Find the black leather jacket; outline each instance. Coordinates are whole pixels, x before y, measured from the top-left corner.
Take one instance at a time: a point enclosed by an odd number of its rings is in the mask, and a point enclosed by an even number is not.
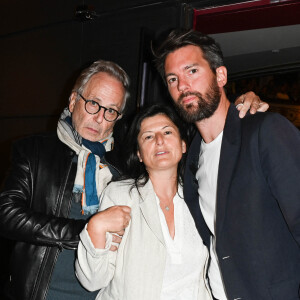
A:
[[[11,169],[0,196],[0,234],[5,237],[16,241],[11,258],[10,277],[10,299],[27,300],[36,300],[45,299],[52,271],[61,248],[76,249],[79,241],[79,234],[85,225],[86,220],[78,220],[68,219],[69,212],[71,204],[72,192],[77,166],[72,161],[76,153],[64,144],[54,135],[42,135],[30,137],[15,143],[13,149]],[[118,172],[110,164],[109,167],[115,176]]]

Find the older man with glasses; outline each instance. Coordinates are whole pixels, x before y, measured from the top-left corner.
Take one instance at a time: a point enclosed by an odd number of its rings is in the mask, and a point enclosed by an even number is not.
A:
[[[98,210],[99,196],[103,189],[112,178],[119,175],[117,167],[107,158],[109,153],[112,158],[114,141],[112,134],[116,121],[121,118],[128,96],[129,79],[124,70],[114,63],[100,60],[95,62],[81,73],[74,86],[69,101],[69,107],[64,110],[58,123],[57,134],[33,136],[17,142],[14,147],[12,167],[0,197],[0,234],[16,242],[13,250],[8,293],[8,298],[21,300],[34,299],[73,299],[95,299],[97,292],[91,293],[81,287],[74,275],[74,257],[80,234],[86,223],[88,218]],[[128,207],[115,207],[99,213],[105,227],[112,223],[111,231],[115,230],[121,237],[130,212]],[[115,243],[120,243],[120,238],[116,237]]]

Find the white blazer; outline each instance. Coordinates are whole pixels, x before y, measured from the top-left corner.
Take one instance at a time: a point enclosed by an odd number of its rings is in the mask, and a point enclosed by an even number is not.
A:
[[[131,220],[129,225],[126,229],[117,252],[108,251],[112,243],[107,243],[106,249],[95,249],[85,228],[81,233],[77,259],[75,263],[76,274],[80,282],[87,290],[94,291],[100,289],[96,299],[107,300],[159,300],[161,292],[167,253],[158,212],[154,190],[150,180],[142,187],[138,191],[135,187],[131,190],[133,180],[127,180],[110,183],[104,191],[103,197],[100,208],[102,210],[115,205],[126,205],[131,207]],[[208,251],[204,246],[203,257],[203,267],[198,296],[199,300],[213,299],[208,289],[205,277],[208,258]],[[107,233],[108,238],[112,236]]]

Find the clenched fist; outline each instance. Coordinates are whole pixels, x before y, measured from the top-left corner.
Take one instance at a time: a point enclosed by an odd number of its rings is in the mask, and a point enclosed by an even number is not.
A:
[[[97,213],[92,217],[88,223],[87,228],[88,233],[95,248],[103,249],[105,247],[106,239],[106,232],[116,233],[118,235],[113,235],[113,243],[121,243],[121,238],[124,234],[124,230],[128,225],[130,221],[130,216],[131,208],[127,206],[114,206],[102,211]],[[118,248],[116,246],[112,246],[110,250],[114,251]]]

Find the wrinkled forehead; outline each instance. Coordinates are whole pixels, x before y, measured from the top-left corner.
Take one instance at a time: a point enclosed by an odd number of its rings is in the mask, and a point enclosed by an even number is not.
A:
[[[112,105],[117,107],[122,108],[125,101],[125,89],[121,81],[110,75],[104,72],[93,75],[86,85],[83,92],[88,99],[98,100],[101,105]]]

